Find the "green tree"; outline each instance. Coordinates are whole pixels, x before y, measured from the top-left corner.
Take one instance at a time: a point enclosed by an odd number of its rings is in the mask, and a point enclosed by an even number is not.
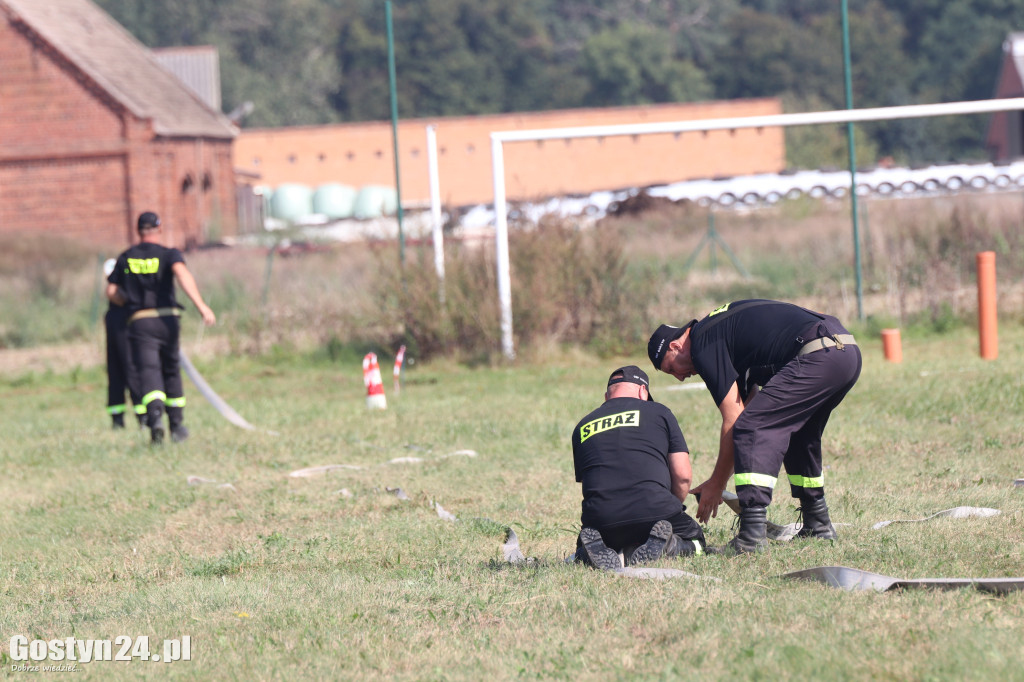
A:
[[[544,25],[539,19],[540,0],[507,3],[502,0],[427,0],[394,5],[393,19],[399,111],[404,116],[461,115],[577,105],[582,88],[564,65],[559,64]],[[344,117],[359,118],[380,108],[367,102],[371,94],[379,101],[379,83],[387,84],[385,29],[382,11],[376,16],[367,15],[342,27],[337,49],[342,79],[333,101]]]
[[[389,84],[387,68],[387,40],[385,32],[372,30],[363,18],[357,16],[342,27],[336,46],[336,58],[339,65],[339,81],[331,96],[332,105],[343,120],[383,120],[390,116]],[[399,108],[404,113],[408,113],[408,104]]]
[[[702,71],[692,63],[675,60],[671,35],[666,32],[638,25],[623,25],[593,36],[585,44],[581,59],[582,72],[590,86],[584,101],[587,106],[600,106],[702,100],[710,97],[711,89]]]
[[[228,110],[247,100],[256,104],[248,124],[265,126],[290,125],[333,122],[339,118],[331,102],[331,94],[336,90],[338,69],[333,49],[338,30],[339,15],[332,11],[332,5],[321,0],[290,0],[286,3],[257,0],[233,0],[220,6],[214,18],[218,38],[224,46],[221,57],[225,78],[223,100]]]
[[[720,52],[711,76],[717,87],[716,95],[725,99],[749,97],[779,96],[787,92],[799,97],[816,96],[833,103],[841,100],[843,82],[837,77],[841,72],[841,56],[808,29],[783,18],[744,9],[732,17],[726,25],[728,40]]]
[[[848,168],[849,161],[847,128],[845,124],[791,126],[785,130],[786,141],[787,165],[792,168],[812,169],[835,168]],[[873,137],[864,126],[858,124],[855,128],[855,154],[858,166],[874,164],[879,155],[879,149]],[[826,108],[820,100],[813,98],[801,100],[786,96],[784,103],[785,109],[793,111],[812,111]]]
[[[400,116],[454,115],[656,102],[783,96],[788,107],[844,108],[839,3],[816,0],[403,0],[393,0]],[[252,100],[256,108],[245,124],[267,126],[384,119],[389,116],[386,27],[382,0],[94,0],[145,44],[153,47],[211,44],[220,49],[224,109]],[[1006,33],[1024,28],[1024,1],[1011,0],[849,0],[854,103],[858,107],[980,99],[992,96]],[[981,156],[987,116],[963,116],[864,125],[864,136],[883,153],[912,162]],[[824,151],[831,145],[804,133],[789,135],[793,143]]]
[[[227,111],[247,100],[256,106],[247,124],[267,126],[330,122],[339,119],[329,97],[337,87],[337,66],[333,54],[342,6],[340,0],[167,0],[98,0],[100,5],[149,47],[211,44],[218,48],[222,72],[222,101]]]

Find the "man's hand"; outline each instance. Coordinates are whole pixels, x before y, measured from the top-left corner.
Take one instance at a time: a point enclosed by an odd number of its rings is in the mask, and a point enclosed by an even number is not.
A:
[[[126,297],[122,289],[119,288],[116,284],[108,283],[105,292],[109,301],[118,306],[123,306],[127,301]]]
[[[203,321],[208,326],[215,325],[216,319],[215,315],[208,305],[202,304],[203,305],[197,306]]]
[[[713,517],[717,517],[717,510],[722,501],[722,497],[726,486],[719,486],[713,479],[709,479],[690,491],[698,499],[698,507],[696,516],[699,521],[706,524]]]

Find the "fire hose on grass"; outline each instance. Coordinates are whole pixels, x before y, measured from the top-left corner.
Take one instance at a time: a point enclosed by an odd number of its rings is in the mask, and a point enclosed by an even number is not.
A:
[[[190,361],[183,351],[179,351],[181,364],[189,378],[207,401],[226,419],[233,424],[247,430],[256,430],[256,427],[247,421],[214,391]],[[267,430],[273,436],[279,433]]]

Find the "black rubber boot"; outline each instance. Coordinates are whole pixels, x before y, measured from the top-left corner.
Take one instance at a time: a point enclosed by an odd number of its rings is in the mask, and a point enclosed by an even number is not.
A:
[[[621,567],[619,556],[617,552],[605,545],[600,532],[593,528],[585,527],[580,532],[577,543],[576,561],[595,568],[605,570],[615,570]]]
[[[767,545],[767,530],[766,507],[750,507],[748,508],[741,508],[739,516],[740,525],[737,535],[717,552],[723,554],[735,554],[761,552]]]
[[[646,563],[657,559],[667,554],[669,550],[675,547],[675,537],[671,523],[666,520],[660,520],[654,524],[649,532],[649,536],[646,542],[638,547],[627,557],[625,562],[627,566]]]
[[[171,440],[176,443],[184,442],[189,436],[189,430],[183,425],[184,414],[184,407],[166,407],[169,423]]]
[[[826,501],[822,498],[814,501],[803,501],[800,510],[802,518],[802,528],[796,535],[800,538],[813,538],[831,540],[837,539],[837,533],[830,519]]]
[[[125,429],[124,414],[111,414],[112,422],[112,428],[115,430]]]
[[[172,431],[184,423],[184,408],[179,406],[175,407],[165,406],[165,410],[167,414],[169,424],[171,431]]]
[[[155,401],[148,406],[147,413],[147,423],[151,432],[151,443],[155,445],[162,444],[165,432],[163,426],[163,415],[164,411],[162,402]]]

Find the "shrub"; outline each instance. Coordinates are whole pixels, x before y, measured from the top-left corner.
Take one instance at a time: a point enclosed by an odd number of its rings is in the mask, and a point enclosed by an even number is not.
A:
[[[545,219],[534,229],[516,230],[510,236],[510,262],[512,286],[512,310],[517,346],[551,342],[581,345],[603,354],[633,349],[646,332],[648,285],[643,279],[629,277],[619,238],[614,232],[604,233],[599,230],[581,230],[564,221]],[[378,339],[394,347],[403,342],[421,358],[444,355],[477,360],[489,357],[500,347],[501,328],[493,250],[472,245],[457,244],[447,247],[443,304],[439,295],[439,284],[431,255],[420,250],[402,270],[381,265],[373,288],[376,300],[384,301],[394,338]]]

